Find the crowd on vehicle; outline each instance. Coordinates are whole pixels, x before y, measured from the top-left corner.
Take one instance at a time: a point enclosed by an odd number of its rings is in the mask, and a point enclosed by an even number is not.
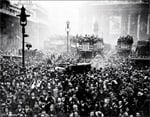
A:
[[[70,39],[72,40],[72,41],[80,44],[86,42],[90,42],[90,44],[97,43],[99,41],[103,43],[103,38],[98,37],[98,35],[89,35],[87,34],[83,35],[78,35],[78,34]]]
[[[16,64],[11,60],[1,58],[0,61],[0,98],[0,117],[149,117],[149,103],[148,99],[150,98],[150,69],[148,66],[139,68],[134,68],[130,63],[130,61],[126,60],[119,59],[115,60],[115,57],[108,59],[109,64],[106,67],[98,69],[92,69],[81,73],[71,72],[63,71],[65,72],[54,71],[56,70],[51,68],[48,64],[42,64],[35,66],[31,66],[24,68],[22,68]],[[116,61],[119,63],[116,67],[111,63]]]

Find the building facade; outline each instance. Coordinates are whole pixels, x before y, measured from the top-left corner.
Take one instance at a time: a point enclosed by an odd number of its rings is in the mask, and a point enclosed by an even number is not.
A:
[[[19,53],[18,49],[22,49],[22,28],[20,25],[20,21],[19,17],[16,16],[19,14],[20,14],[20,9],[22,6],[22,4],[10,4],[12,3],[8,0],[2,0],[0,4],[0,51],[3,53],[10,55],[15,54],[15,55]],[[48,28],[48,24],[47,20],[48,18],[45,11],[41,9],[37,6],[35,5],[33,8],[33,4],[29,4],[25,6],[28,15],[29,13],[30,17],[28,19],[27,17],[28,23],[26,27],[26,34],[28,34],[30,36],[25,38],[25,46],[27,42],[28,43],[31,43],[34,50],[35,49],[40,49],[40,47],[42,47],[43,40],[47,38],[48,33],[49,29]]]
[[[104,40],[104,42],[109,42],[116,45],[117,40],[119,36],[127,35],[128,34],[134,37],[134,42],[135,42],[139,40],[144,40],[150,37],[150,4],[149,0],[119,0],[116,2],[115,2],[112,0],[108,2],[108,0],[106,0],[107,2],[94,3],[90,2],[84,7],[81,7],[79,12],[82,22],[79,24],[81,28],[80,27],[80,32],[86,33],[89,34],[92,32],[94,33],[94,31],[92,28],[95,23],[96,22],[97,22],[99,27],[97,28],[99,29],[98,34],[103,36]]]

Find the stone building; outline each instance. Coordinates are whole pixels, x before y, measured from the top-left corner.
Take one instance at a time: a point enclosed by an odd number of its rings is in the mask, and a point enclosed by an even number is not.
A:
[[[16,15],[20,14],[20,9],[22,5],[21,3],[16,4],[12,4],[9,0],[1,0],[0,3],[0,51],[3,53],[11,55],[13,54],[17,55],[19,51],[17,50],[21,49],[22,45],[22,32],[21,34],[22,29],[20,25],[20,19]],[[42,40],[46,39],[48,34],[48,18],[45,11],[38,6],[33,4],[26,4],[25,7],[27,11],[27,15],[28,14],[31,16],[28,18],[28,23],[26,27],[26,33],[30,36],[25,38],[25,42],[33,44],[32,45],[33,49],[40,49],[41,46],[42,48]]]
[[[150,4],[149,0],[117,0],[117,2],[116,2],[113,0],[98,0],[100,1],[95,3],[91,2],[88,2],[85,6],[81,7],[79,12],[80,16],[81,17],[79,26],[82,28],[80,28],[80,32],[81,32],[89,34],[92,32],[94,33],[93,28],[92,28],[95,23],[96,22],[97,22],[99,27],[98,26],[99,31],[98,34],[103,36],[104,40],[104,42],[110,42],[116,45],[117,40],[119,36],[127,35],[128,34],[134,37],[134,42],[136,42],[138,40],[144,40],[150,37]]]

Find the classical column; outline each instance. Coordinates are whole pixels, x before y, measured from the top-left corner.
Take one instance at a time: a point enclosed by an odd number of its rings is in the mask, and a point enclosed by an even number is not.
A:
[[[104,38],[107,39],[109,38],[109,15],[104,15]]]
[[[148,14],[147,25],[147,35],[149,35],[150,33],[150,14]]]
[[[81,29],[82,27],[82,33],[84,33],[85,35],[86,31],[86,27],[85,29],[86,25],[86,19],[87,21],[86,16],[83,16],[83,21]]]
[[[148,18],[148,13],[146,12],[147,13],[142,12],[141,14],[140,23],[140,31],[139,35],[140,37],[139,38],[143,40],[146,40],[148,38],[147,35],[147,24],[148,26],[147,22]]]
[[[104,26],[105,28],[104,23],[104,15],[101,15],[101,28],[102,36],[104,36]]]
[[[133,36],[134,40],[137,40],[137,25],[138,15],[137,14],[133,14],[131,17],[130,31],[130,35]]]
[[[127,33],[130,34],[130,30],[131,22],[131,15],[129,13],[128,18],[128,28]]]
[[[121,33],[122,35],[126,35],[128,32],[128,15],[125,13],[124,12],[121,16]]]
[[[140,23],[141,15],[139,13],[138,17],[137,26],[137,40],[139,40],[140,34],[139,36],[140,32]]]

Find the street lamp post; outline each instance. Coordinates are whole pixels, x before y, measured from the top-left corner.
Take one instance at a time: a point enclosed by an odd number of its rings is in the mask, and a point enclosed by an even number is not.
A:
[[[24,6],[22,6],[21,11],[22,12],[18,15],[16,15],[20,17],[20,24],[22,27],[22,40],[23,38],[22,43],[22,66],[24,69],[25,65],[25,61],[24,52],[25,48],[24,50],[24,45],[25,37],[29,37],[27,36],[29,35],[25,34],[25,27],[27,24],[27,17],[31,16],[29,15],[27,15],[25,11],[26,9],[25,10]]]
[[[70,26],[69,28],[70,22],[68,21],[66,22],[67,26],[66,30],[67,34],[67,52],[69,52],[69,38]]]

